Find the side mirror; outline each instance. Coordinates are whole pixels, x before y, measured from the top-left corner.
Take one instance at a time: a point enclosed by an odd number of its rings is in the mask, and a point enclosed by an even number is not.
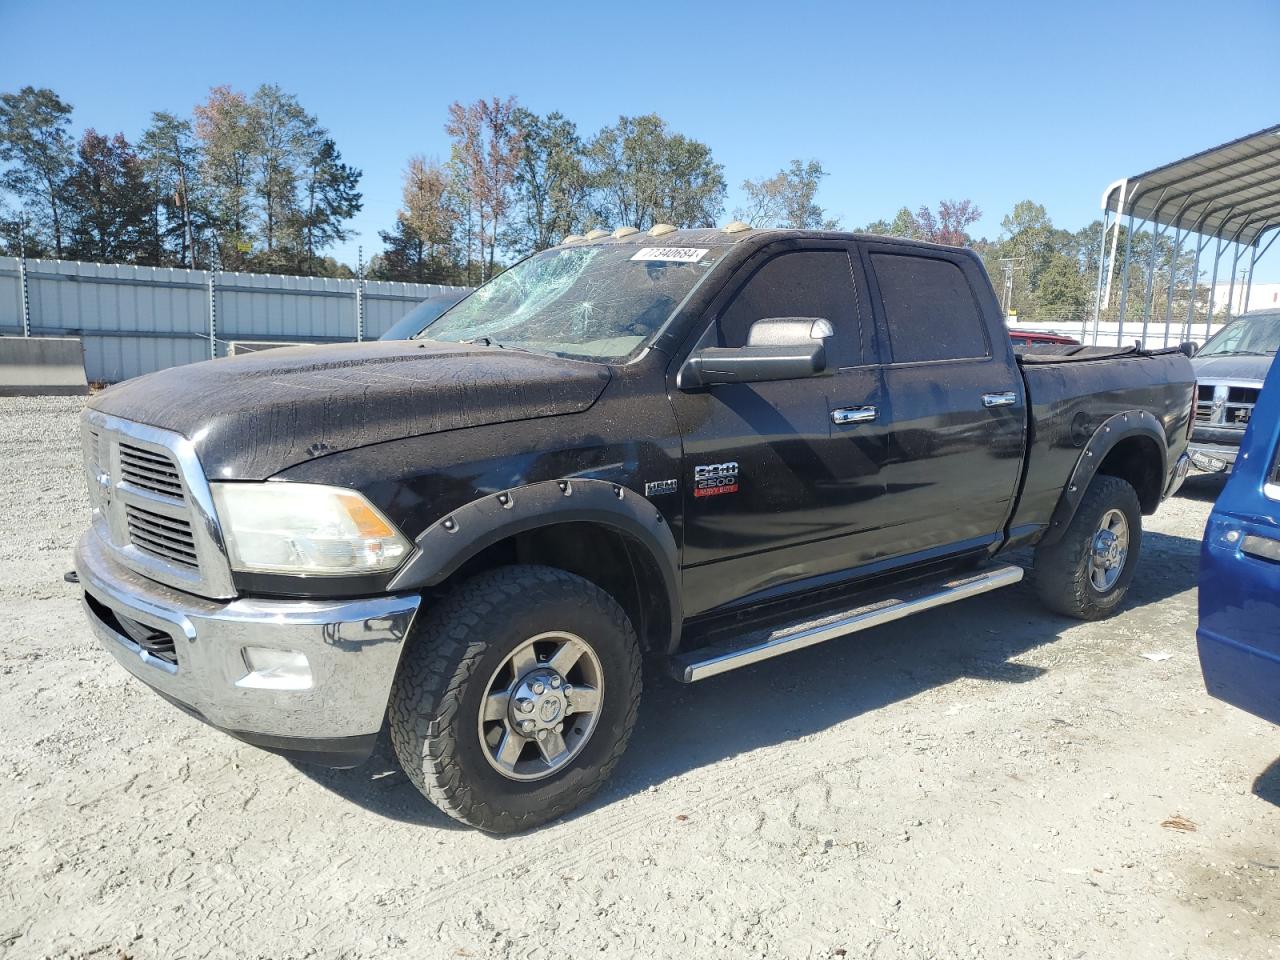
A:
[[[1183,341],[1177,349],[1189,358],[1194,357],[1198,351],[1199,345],[1192,341]]]
[[[835,333],[830,323],[823,318],[766,318],[754,323],[749,331],[746,346],[737,348],[704,348],[691,355],[679,372],[676,385],[682,389],[690,389],[718,384],[759,382],[796,379],[818,376],[826,372],[825,340]]]

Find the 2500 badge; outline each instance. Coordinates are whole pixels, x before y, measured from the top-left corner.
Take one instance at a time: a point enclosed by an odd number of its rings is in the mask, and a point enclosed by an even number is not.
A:
[[[716,464],[695,466],[693,492],[694,497],[698,498],[735,493],[739,490],[739,464],[735,461]]]

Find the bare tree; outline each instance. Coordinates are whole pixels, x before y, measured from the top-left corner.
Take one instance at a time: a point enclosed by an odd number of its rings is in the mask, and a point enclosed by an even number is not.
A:
[[[454,203],[448,171],[436,161],[429,161],[419,155],[411,158],[404,175],[402,216],[406,223],[421,240],[424,246],[424,257],[433,261],[452,244],[461,218]]]
[[[791,229],[838,229],[837,221],[826,216],[825,210],[814,201],[821,181],[827,174],[818,160],[801,161],[793,160],[788,169],[781,170],[771,178],[757,181],[743,181],[742,188],[747,197],[747,206],[735,210],[734,217],[755,227],[779,227]]]
[[[915,218],[920,238],[933,242],[954,246],[969,246],[972,240],[966,229],[982,217],[981,211],[971,200],[965,199],[958,201],[941,201],[936,214],[923,204],[915,214]]]
[[[464,185],[478,220],[479,259],[482,267],[482,280],[488,279],[494,274],[498,233],[511,207],[512,190],[520,155],[521,133],[513,118],[518,105],[514,97],[496,98],[482,99],[465,106],[459,102],[451,103],[446,131],[454,140],[454,156],[465,181]]]

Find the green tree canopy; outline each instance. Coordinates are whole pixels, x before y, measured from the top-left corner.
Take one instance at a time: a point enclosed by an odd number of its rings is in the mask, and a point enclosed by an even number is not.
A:
[[[62,257],[66,230],[65,215],[67,184],[73,168],[73,145],[68,133],[72,108],[49,89],[26,86],[17,93],[0,93],[0,161],[10,165],[0,176],[0,184],[14,195],[31,220],[39,243],[42,239],[57,257]]]

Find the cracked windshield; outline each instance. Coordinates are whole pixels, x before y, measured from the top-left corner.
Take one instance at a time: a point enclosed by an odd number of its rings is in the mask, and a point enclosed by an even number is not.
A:
[[[615,361],[626,360],[642,348],[721,257],[728,246],[638,248],[629,244],[588,246],[549,250],[527,259],[493,279],[426,328],[418,337],[451,342],[476,341],[576,358]]]

